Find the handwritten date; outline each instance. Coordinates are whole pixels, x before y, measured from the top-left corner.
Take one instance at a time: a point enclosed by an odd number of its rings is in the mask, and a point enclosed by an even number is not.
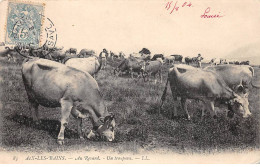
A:
[[[178,1],[176,1],[172,9],[171,8],[172,6],[173,1],[169,1],[166,5],[165,7],[168,11],[170,9],[172,10],[170,10],[170,14],[174,13],[172,12],[174,11],[178,11],[181,6],[181,8],[186,7],[192,7],[192,3],[190,2],[185,2],[181,5],[178,4]]]

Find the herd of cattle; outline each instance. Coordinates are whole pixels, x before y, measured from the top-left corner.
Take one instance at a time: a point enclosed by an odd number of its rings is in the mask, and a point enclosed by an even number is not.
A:
[[[199,53],[197,57],[192,58],[186,57],[185,60],[186,64],[181,63],[183,58],[181,55],[174,55],[166,57],[162,54],[157,54],[150,58],[151,53],[148,49],[144,48],[138,53],[127,56],[121,52],[119,53],[109,52],[104,48],[97,57],[94,50],[82,49],[77,55],[77,50],[72,48],[65,51],[61,48],[50,49],[26,47],[22,48],[16,47],[12,48],[6,47],[0,51],[0,56],[5,56],[9,59],[19,56],[25,58],[22,64],[22,77],[28,97],[33,120],[38,122],[38,106],[41,105],[47,107],[61,107],[61,124],[60,131],[58,135],[58,144],[64,144],[64,131],[71,113],[76,118],[78,131],[80,138],[83,138],[82,127],[82,119],[90,117],[93,127],[87,138],[100,137],[112,142],[115,137],[115,123],[114,114],[108,111],[102,98],[99,87],[95,79],[95,75],[102,69],[105,69],[107,65],[107,60],[110,56],[112,60],[116,58],[121,60],[118,65],[114,70],[115,75],[119,75],[125,72],[130,73],[132,77],[135,73],[149,79],[149,76],[159,74],[162,83],[162,65],[165,63],[172,64],[168,72],[168,76],[161,100],[160,107],[161,108],[165,99],[168,84],[169,82],[174,101],[174,111],[173,116],[177,116],[177,108],[178,102],[180,99],[182,108],[186,113],[189,120],[192,117],[187,108],[187,99],[193,99],[203,101],[202,118],[206,110],[210,112],[211,116],[215,118],[216,114],[214,107],[226,106],[228,110],[227,117],[233,117],[235,113],[240,117],[245,118],[251,115],[248,99],[249,91],[249,87],[253,86],[252,79],[254,76],[254,69],[247,64],[250,62],[242,62],[247,65],[237,65],[229,63],[223,60],[219,63],[215,63],[211,62],[212,65],[202,68],[200,63],[203,59]],[[189,64],[196,63],[195,67]]]

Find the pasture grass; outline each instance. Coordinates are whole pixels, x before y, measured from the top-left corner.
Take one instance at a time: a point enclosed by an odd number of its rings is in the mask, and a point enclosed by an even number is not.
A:
[[[116,129],[116,137],[114,142],[106,142],[94,140],[79,140],[76,128],[76,123],[73,117],[70,117],[70,121],[65,133],[65,145],[60,146],[55,142],[59,131],[60,108],[54,109],[39,107],[39,113],[41,122],[38,126],[33,122],[29,111],[27,95],[22,81],[21,70],[21,65],[1,59],[0,64],[1,103],[2,101],[0,140],[1,138],[1,149],[8,151],[37,152],[52,152],[75,151],[79,150],[86,151],[97,151],[102,152],[108,150],[113,152],[126,153],[124,152],[139,153],[143,151],[155,152],[158,150],[164,150],[161,152],[192,153],[208,153],[233,150],[237,151],[248,150],[259,148],[259,105],[260,99],[259,89],[251,88],[249,97],[250,107],[253,116],[245,120],[236,118],[229,120],[220,112],[218,118],[215,120],[209,116],[202,120],[200,118],[200,104],[191,100],[187,109],[195,114],[191,122],[184,117],[184,113],[179,107],[179,116],[173,119],[169,116],[173,109],[172,96],[168,86],[167,96],[160,115],[158,115],[160,100],[166,82],[168,65],[165,65],[163,71],[163,83],[145,82],[141,79],[133,79],[128,76],[117,77],[113,75],[113,69],[121,61],[109,61],[106,69],[99,72],[96,79],[100,87],[104,99],[109,111],[115,113],[117,126]],[[83,122],[85,134],[89,132],[92,127],[91,122],[87,120]],[[260,69],[255,66],[255,74],[260,77]]]

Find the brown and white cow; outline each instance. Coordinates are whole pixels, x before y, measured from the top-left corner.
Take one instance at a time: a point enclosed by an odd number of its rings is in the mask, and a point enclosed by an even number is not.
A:
[[[237,93],[243,93],[245,94],[249,92],[248,88],[252,83],[252,79],[254,75],[254,68],[248,65],[237,65],[225,64],[227,65],[210,66],[203,68],[206,70],[210,70],[215,72],[222,77],[228,86]]]
[[[242,97],[237,94],[231,89],[230,89],[221,76],[212,71],[205,70],[185,65],[180,64],[173,67],[169,69],[168,77],[164,91],[161,100],[161,104],[160,109],[163,104],[166,95],[168,82],[170,82],[170,85],[174,101],[174,115],[177,115],[177,105],[178,103],[177,98],[180,97],[182,106],[187,115],[188,119],[190,119],[189,113],[187,109],[187,105],[186,100],[189,99],[201,100],[204,104],[204,108],[202,110],[202,117],[206,109],[210,111],[212,117],[216,117],[214,106],[221,104],[227,105],[229,110],[228,115],[232,115],[235,113],[243,117],[248,117],[251,113],[248,107],[248,102],[247,98]]]
[[[160,83],[162,83],[162,72],[163,60],[160,58],[155,59],[157,60],[147,62],[143,62],[142,69],[141,68],[143,75],[144,79],[144,81],[146,77],[148,82],[149,79],[152,74],[155,80],[155,83],[157,83],[156,75],[158,74],[160,79]],[[144,76],[145,73],[146,76]]]
[[[95,134],[105,138],[109,141],[114,141],[114,134],[115,122],[113,114],[108,113],[100,92],[98,85],[94,78],[89,74],[56,62],[44,59],[36,59],[36,58],[22,64],[22,77],[28,97],[31,111],[33,108],[32,114],[34,122],[38,120],[38,106],[41,105],[45,107],[55,108],[56,107],[61,107],[61,124],[60,131],[58,135],[58,144],[64,144],[64,130],[69,121],[70,113],[77,119],[78,131],[80,138],[83,138],[82,129],[82,119],[88,117],[91,119],[93,126],[93,130]]]
[[[144,61],[143,59],[139,57],[135,57],[131,55],[127,59],[123,59],[119,64],[114,70],[114,74],[117,75],[115,74],[119,75],[124,72],[129,72],[131,74],[131,78],[133,78],[134,73],[137,73],[138,74],[138,78],[139,78],[142,71],[142,65]]]

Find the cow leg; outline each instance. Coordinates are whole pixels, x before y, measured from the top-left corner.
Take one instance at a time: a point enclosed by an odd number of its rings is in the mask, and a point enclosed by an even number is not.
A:
[[[152,74],[154,75],[155,85],[157,82],[156,74]]]
[[[210,112],[211,118],[212,116],[215,120],[216,117],[216,114],[214,106],[214,102],[210,101],[206,103],[206,106],[207,108]]]
[[[181,100],[182,107],[186,114],[188,120],[191,120],[191,118],[188,111],[187,106],[187,100],[183,98]]]
[[[80,138],[81,139],[85,139],[83,138],[82,127],[82,118],[77,118],[77,126],[78,134]]]
[[[10,60],[11,62],[11,55],[8,54],[7,57],[9,62]]]
[[[68,123],[69,117],[71,112],[72,106],[71,102],[61,99],[60,101],[61,107],[61,119],[60,123],[61,121],[60,131],[58,135],[58,141],[57,139],[58,144],[63,145],[64,143],[64,132],[66,127]]]
[[[29,104],[29,109],[31,112],[34,123],[35,121],[37,125],[39,123],[38,112],[38,108],[39,104],[35,102],[30,101]]]
[[[161,70],[159,71],[160,83],[162,83],[162,71]]]
[[[133,80],[133,73],[132,68],[130,68],[131,77]]]
[[[170,118],[173,119],[176,115],[177,117],[177,107],[179,103],[178,99],[176,98],[178,97],[174,98],[174,109],[173,113],[174,114],[170,113]]]

